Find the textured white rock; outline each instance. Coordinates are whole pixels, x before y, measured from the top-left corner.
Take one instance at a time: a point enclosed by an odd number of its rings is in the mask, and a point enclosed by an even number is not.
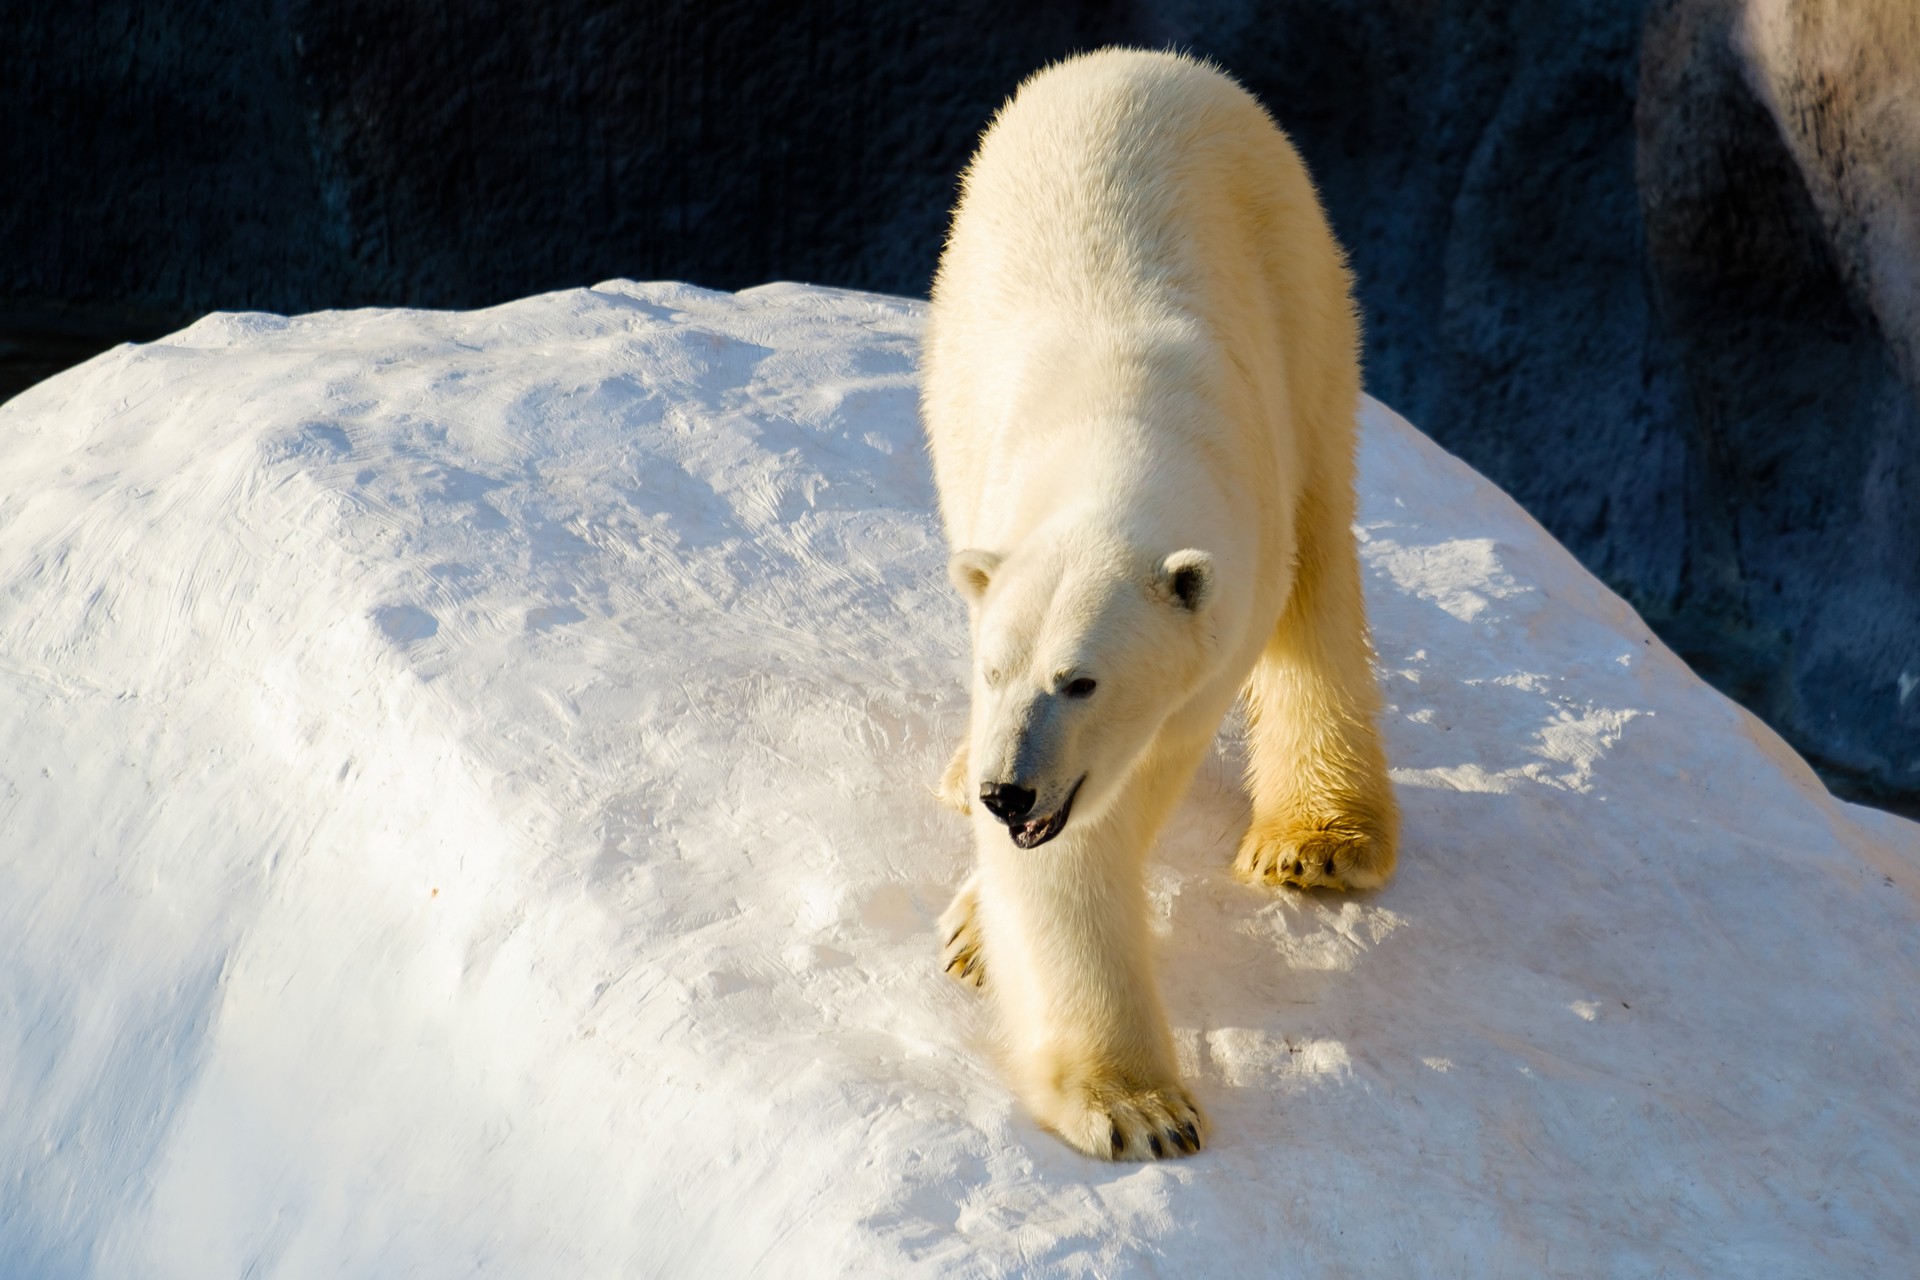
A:
[[[0,407],[0,1274],[117,1276],[812,1275],[1894,1275],[1915,1256],[1919,1198],[1920,827],[1833,801],[1774,735],[1700,682],[1507,498],[1380,406],[1366,409],[1361,532],[1406,828],[1401,877],[1371,897],[1270,895],[1225,873],[1243,812],[1229,736],[1175,822],[1154,875],[1169,1008],[1219,1137],[1203,1157],[1159,1166],[1090,1165],[1020,1116],[997,1079],[974,1001],[937,974],[931,925],[963,871],[967,832],[928,792],[963,721],[964,616],[949,594],[914,407],[915,303],[783,285],[735,295],[621,281],[478,312],[213,316],[163,342],[111,352]]]

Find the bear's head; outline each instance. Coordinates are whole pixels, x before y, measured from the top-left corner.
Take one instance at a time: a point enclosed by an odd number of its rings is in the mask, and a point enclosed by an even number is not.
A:
[[[1095,823],[1126,786],[1146,747],[1170,714],[1189,699],[1210,667],[1215,566],[1207,552],[1190,549],[1148,554],[1114,540],[1067,537],[1029,540],[1010,554],[974,549],[954,553],[949,576],[971,606],[973,660],[969,795],[1007,828],[1015,845],[1032,849],[1058,836],[1069,822]]]

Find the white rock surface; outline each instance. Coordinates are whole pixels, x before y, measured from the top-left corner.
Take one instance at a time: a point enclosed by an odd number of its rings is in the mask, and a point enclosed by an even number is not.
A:
[[[1920,827],[1833,801],[1779,739],[1700,682],[1508,499],[1379,405],[1365,411],[1362,536],[1407,832],[1400,878],[1372,897],[1274,895],[1239,886],[1225,871],[1244,813],[1228,738],[1169,832],[1156,873],[1165,984],[1182,1051],[1219,1134],[1201,1158],[1154,1166],[1089,1164],[1023,1118],[995,1075],[975,1001],[937,973],[932,923],[966,864],[966,832],[928,793],[963,720],[964,616],[950,594],[915,413],[916,303],[781,285],[740,294],[618,282],[479,312],[213,316],[162,342],[113,351],[0,407],[0,1275],[45,1277],[1106,1275],[1761,1276],[1911,1275],[1920,1213]]]

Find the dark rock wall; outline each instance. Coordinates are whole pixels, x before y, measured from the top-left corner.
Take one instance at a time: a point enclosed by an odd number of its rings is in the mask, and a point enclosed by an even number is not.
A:
[[[1686,450],[1681,578],[1670,591],[1642,593],[1642,609],[1710,679],[1757,710],[1845,787],[1911,807],[1920,786],[1920,421],[1916,271],[1920,266],[1920,7],[1907,0],[1845,4],[1667,0],[1648,13],[1637,110],[1638,176],[1651,295],[1683,374],[1685,398],[1669,429]]]
[[[769,4],[765,1],[270,0],[266,4],[0,0],[8,43],[0,58],[0,360],[20,333],[144,335],[205,308],[305,309],[375,303],[468,307],[621,274],[739,287],[778,277],[920,294],[929,280],[957,172],[981,124],[1022,75],[1054,56],[1112,41],[1174,45],[1214,56],[1262,96],[1308,156],[1361,279],[1371,388],[1515,494],[1711,678],[1768,718],[1851,794],[1920,806],[1920,396],[1920,39],[1912,0],[1313,0]]]
[[[924,294],[960,167],[981,125],[1017,79],[1046,60],[1126,30],[1113,6],[992,0],[948,7],[875,3],[770,4],[763,0],[635,0],[622,4],[504,0],[292,0],[256,5],[200,0],[0,0],[9,47],[0,57],[0,158],[16,189],[0,211],[0,298],[198,309],[253,306],[283,311],[374,302],[466,308],[615,275],[682,278],[728,289],[782,277]]]

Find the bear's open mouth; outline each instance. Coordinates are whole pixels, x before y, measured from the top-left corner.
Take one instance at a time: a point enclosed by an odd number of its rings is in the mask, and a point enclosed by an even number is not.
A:
[[[1021,849],[1032,849],[1044,844],[1059,834],[1066,824],[1076,795],[1085,780],[1084,774],[1074,785],[1060,808],[1052,814],[1009,825],[1009,834],[1014,844]]]

